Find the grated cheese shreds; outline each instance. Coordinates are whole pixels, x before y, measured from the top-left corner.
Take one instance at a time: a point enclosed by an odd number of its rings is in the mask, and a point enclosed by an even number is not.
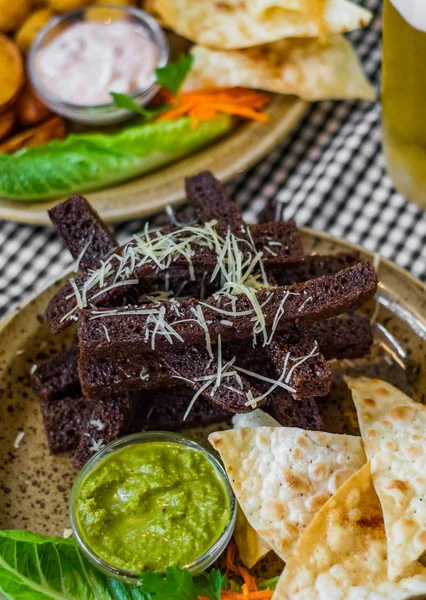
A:
[[[295,369],[308,360],[316,356],[318,356],[319,352],[319,347],[317,342],[315,340],[313,348],[309,354],[305,356],[298,358],[293,358],[294,363],[292,367],[290,369],[286,377],[285,381],[287,384],[290,380],[293,373]]]
[[[74,291],[78,308],[81,309],[84,307],[83,301],[81,295],[74,278],[71,278],[69,281]]]
[[[313,298],[314,297],[310,296],[306,298],[301,305],[298,310],[298,312],[302,312],[305,307],[307,303],[313,300]]]
[[[100,440],[92,440],[92,445],[91,443],[90,449],[95,453],[97,452],[104,447],[105,447],[106,443],[104,441]]]
[[[118,287],[134,285],[138,285],[139,281],[138,279],[130,279],[125,281],[114,283],[107,287],[102,289],[91,297],[92,300],[109,291]]]
[[[73,268],[74,272],[78,272],[80,265],[81,261],[85,255],[87,251],[93,240],[94,235],[94,231],[93,230],[87,242],[84,246],[77,258],[76,260]]]
[[[76,301],[76,306],[61,321],[72,318],[75,311],[88,305],[88,298],[92,300],[118,287],[137,285],[138,279],[131,276],[137,267],[151,263],[159,270],[167,270],[178,258],[183,257],[187,264],[190,280],[195,280],[195,270],[192,260],[198,249],[206,247],[216,255],[216,265],[209,280],[213,281],[219,277],[221,288],[217,295],[244,293],[250,300],[257,318],[254,327],[254,335],[263,333],[263,343],[268,343],[263,312],[256,299],[256,290],[268,287],[268,280],[263,264],[264,252],[257,249],[249,227],[242,227],[241,236],[236,235],[229,229],[224,237],[216,229],[217,221],[213,220],[200,226],[190,224],[184,225],[179,229],[164,233],[160,231],[150,232],[148,222],[145,226],[144,231],[137,235],[123,247],[121,254],[116,252],[103,261],[98,269],[92,270],[80,289],[73,279],[71,283]],[[158,294],[147,295],[147,300],[154,302],[167,302],[170,295],[163,291]],[[160,324],[156,319],[153,340],[160,330],[164,332],[164,324],[160,317]],[[209,347],[209,334],[205,327],[202,315],[199,311],[196,317],[206,331],[206,342]],[[233,305],[233,313],[217,308],[224,316],[236,313]],[[237,316],[248,316],[252,312],[244,311]],[[265,248],[274,244],[272,239]],[[168,334],[173,335],[169,329]]]
[[[207,350],[210,358],[213,358],[213,353],[210,334],[207,323],[205,319],[203,311],[201,306],[197,304],[197,308],[191,307],[191,311],[196,317],[195,321],[205,332],[205,338]]]
[[[274,380],[270,378],[254,372],[235,365],[235,369],[247,375],[265,382],[270,383],[275,386],[278,380]],[[296,390],[290,386],[286,384],[281,381],[278,385],[287,391],[294,394]]]
[[[108,342],[111,342],[108,329],[107,328],[103,323],[102,327],[103,326],[105,332],[105,336]]]
[[[183,227],[186,225],[191,224],[195,224],[195,221],[190,223],[186,223],[178,220],[176,216],[175,212],[172,207],[173,206],[167,205],[165,209],[165,211],[167,214],[172,225],[174,225],[178,227]]]
[[[198,398],[211,384],[210,380],[202,386],[200,388],[194,395],[190,402],[187,409],[184,414],[183,421],[185,421],[189,415],[195,403]]]
[[[139,376],[143,382],[149,380],[149,373],[148,373],[146,368],[142,368],[140,372]]]
[[[17,435],[14,442],[14,448],[17,449],[19,448],[20,444],[23,439],[25,435],[25,432],[22,431],[17,434]]]
[[[287,353],[284,362],[284,364],[282,372],[278,380],[275,381],[272,385],[263,395],[256,399],[257,401],[258,402],[262,400],[271,394],[275,389],[281,385],[283,380],[286,375],[288,364],[288,362],[290,358],[290,353]]]

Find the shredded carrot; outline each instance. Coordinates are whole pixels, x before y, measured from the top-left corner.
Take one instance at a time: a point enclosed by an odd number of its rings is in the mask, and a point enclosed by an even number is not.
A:
[[[221,591],[221,600],[271,600],[274,592],[271,590],[265,590],[249,592],[247,594],[234,592],[227,590],[229,591]]]
[[[226,574],[229,576],[236,575],[242,578],[244,582],[242,586],[242,593],[236,592],[233,590],[223,590],[221,593],[221,600],[271,600],[274,592],[271,590],[258,590],[257,584],[255,579],[244,566],[235,564],[238,551],[237,547],[234,541],[231,541],[228,546],[226,552],[226,559],[225,563],[226,567]]]
[[[250,592],[256,591],[258,590],[255,578],[250,574],[246,568],[242,566],[238,566],[238,569],[243,579],[249,593]]]
[[[231,575],[235,575],[239,576],[240,572],[238,568],[235,564],[235,560],[237,555],[238,548],[233,540],[228,544],[226,551],[226,563],[225,561],[226,569],[226,573],[228,577]]]
[[[231,88],[227,89],[207,90],[195,92],[181,93],[169,99],[171,108],[158,117],[157,121],[173,120],[185,115],[193,118],[195,122],[211,119],[220,113],[224,113],[240,117],[265,123],[269,121],[269,117],[265,113],[259,112],[269,101],[269,97],[265,94],[256,91],[243,88]]]

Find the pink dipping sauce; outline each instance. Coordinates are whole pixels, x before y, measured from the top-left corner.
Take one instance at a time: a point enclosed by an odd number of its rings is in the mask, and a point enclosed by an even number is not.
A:
[[[71,104],[92,106],[112,103],[110,92],[118,92],[132,95],[147,87],[152,80],[158,59],[158,52],[154,43],[142,35],[132,24],[123,20],[110,23],[85,22],[72,25],[39,50],[36,56],[35,64],[38,76],[46,90],[63,101]]]

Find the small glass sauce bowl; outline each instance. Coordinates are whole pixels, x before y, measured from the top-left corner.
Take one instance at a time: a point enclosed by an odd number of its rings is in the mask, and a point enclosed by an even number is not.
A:
[[[49,22],[37,35],[29,51],[27,62],[28,75],[35,91],[43,103],[54,112],[73,121],[89,125],[102,125],[118,123],[135,115],[125,109],[117,108],[113,102],[99,105],[79,105],[68,103],[61,98],[55,95],[45,87],[37,71],[37,53],[57,36],[70,26],[86,21],[86,17],[90,14],[90,20],[108,24],[112,21],[106,17],[108,10],[114,11],[114,20],[123,20],[133,25],[143,36],[154,44],[157,50],[157,69],[167,64],[169,56],[169,46],[163,31],[157,21],[148,14],[141,10],[133,7],[111,4],[113,5],[92,5],[75,10],[53,18]],[[160,88],[156,83],[155,73],[153,73],[145,88],[139,90],[131,96],[137,104],[144,105],[152,99]]]
[[[70,500],[70,517],[72,530],[82,550],[88,559],[100,570],[107,575],[129,583],[138,584],[140,573],[125,571],[110,564],[96,554],[89,546],[85,539],[78,516],[77,500],[80,489],[88,474],[110,455],[133,444],[141,444],[155,442],[166,442],[201,452],[213,468],[218,479],[222,483],[229,508],[230,517],[221,534],[211,547],[194,561],[181,567],[189,570],[194,576],[208,569],[219,557],[223,553],[231,538],[235,527],[237,503],[227,475],[223,467],[216,457],[201,445],[179,434],[158,431],[160,432],[145,432],[128,435],[109,444],[99,451],[86,463],[77,476],[72,489]]]

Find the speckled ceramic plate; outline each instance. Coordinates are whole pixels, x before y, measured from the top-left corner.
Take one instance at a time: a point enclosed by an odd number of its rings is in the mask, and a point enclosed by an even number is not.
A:
[[[75,333],[69,330],[53,339],[41,316],[48,301],[58,288],[59,282],[42,292],[7,318],[0,327],[0,528],[26,528],[44,534],[61,535],[68,526],[68,497],[75,475],[69,455],[51,456],[47,449],[41,418],[38,399],[31,392],[29,376],[32,365],[40,355],[67,343]],[[389,261],[381,260],[378,267],[380,281],[375,350],[369,358],[351,362],[343,361],[334,365],[337,377],[343,370],[353,369],[372,375],[378,375],[390,380],[401,388],[409,389],[417,400],[426,402],[426,286]],[[321,400],[320,405],[328,431],[357,432],[353,406],[340,385],[338,377],[332,400]],[[323,253],[353,250],[354,246],[325,235],[303,230],[303,240],[307,252]],[[17,449],[13,446],[20,431],[25,434]],[[187,432],[197,437],[207,432]],[[362,251],[364,257],[373,258],[370,253]],[[374,302],[365,309],[374,311]]]
[[[147,175],[100,191],[84,194],[105,221],[116,222],[149,215],[161,210],[168,205],[176,205],[184,199],[184,177],[205,170],[212,170],[220,181],[226,181],[254,164],[275,147],[305,114],[309,104],[293,96],[275,96],[266,111],[271,119],[270,123],[247,122],[240,125],[228,135],[197,153]],[[51,225],[46,211],[61,200],[41,202],[18,202],[0,198],[0,218],[38,225]]]

